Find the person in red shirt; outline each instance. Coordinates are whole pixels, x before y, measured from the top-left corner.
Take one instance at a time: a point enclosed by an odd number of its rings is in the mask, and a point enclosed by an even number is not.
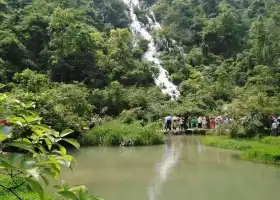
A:
[[[211,117],[210,124],[210,129],[215,129],[215,120],[212,118]]]

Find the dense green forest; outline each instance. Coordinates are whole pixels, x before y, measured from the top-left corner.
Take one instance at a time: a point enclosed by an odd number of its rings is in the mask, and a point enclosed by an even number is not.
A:
[[[69,128],[80,131],[87,125],[91,116],[95,114],[105,114],[111,117],[119,116],[154,121],[168,114],[205,115],[227,115],[235,118],[247,116],[247,127],[252,131],[263,129],[266,117],[279,113],[280,89],[279,91],[280,77],[279,57],[280,51],[280,6],[277,1],[269,0],[232,0],[224,1],[200,0],[196,1],[178,0],[149,0],[141,2],[141,10],[137,10],[137,17],[145,24],[145,13],[153,11],[162,28],[153,32],[156,43],[164,68],[168,70],[172,80],[179,88],[181,95],[178,101],[170,101],[170,97],[162,94],[159,88],[154,85],[153,77],[157,72],[152,63],[143,62],[142,57],[147,49],[147,42],[142,38],[134,37],[129,30],[131,20],[127,14],[129,8],[120,0],[0,0],[0,82],[6,84],[5,91],[10,91],[13,96],[25,102],[33,101],[37,103],[37,109],[43,118],[44,123],[58,130]],[[179,45],[183,48],[186,56],[182,55],[175,47]],[[174,39],[178,45],[173,44]],[[134,45],[136,40],[138,45]]]

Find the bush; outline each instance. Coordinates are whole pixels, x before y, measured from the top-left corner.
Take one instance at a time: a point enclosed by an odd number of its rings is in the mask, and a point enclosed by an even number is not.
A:
[[[210,131],[209,134],[213,135],[222,136],[229,135],[230,131],[229,126],[229,124],[219,124],[221,125],[217,125],[216,128]]]
[[[100,126],[94,128],[87,133],[82,135],[79,140],[80,144],[86,146],[94,146],[98,145],[103,146],[132,146],[153,145],[164,144],[164,139],[163,134],[158,131],[158,127],[156,124],[152,124],[145,127],[141,127],[140,124],[125,124],[118,121],[112,121]]]

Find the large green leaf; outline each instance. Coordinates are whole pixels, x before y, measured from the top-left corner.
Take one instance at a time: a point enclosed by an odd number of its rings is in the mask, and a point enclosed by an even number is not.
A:
[[[61,146],[63,145],[58,144],[59,147],[62,154],[62,155],[66,155],[67,151],[66,151],[65,147]]]
[[[28,140],[24,140],[22,141],[18,140],[13,142],[12,142],[9,144],[7,145],[10,146],[17,147],[18,148],[29,151],[30,152],[34,152],[34,149],[32,144],[29,140],[29,143]]]
[[[60,136],[63,137],[64,137],[74,132],[72,131],[74,130],[68,129],[67,129],[63,131]]]
[[[26,180],[27,182],[34,191],[34,192],[38,193],[41,199],[43,199],[44,195],[44,191],[42,187],[39,182],[30,178],[26,178]]]
[[[45,138],[44,141],[45,141],[47,146],[50,151],[52,147],[52,143],[50,139],[49,138]]]
[[[77,140],[70,138],[64,138],[63,140],[69,143],[78,149],[80,148],[80,144],[77,142]]]
[[[70,191],[61,191],[59,192],[58,193],[58,194],[67,199],[72,200],[78,200],[78,199],[74,193]]]
[[[10,123],[15,124],[21,125],[19,124],[25,123],[25,119],[23,117],[13,116],[9,116],[11,117],[7,120],[9,124]]]
[[[27,116],[25,119],[27,123],[37,122],[42,120],[43,119],[37,116]]]
[[[32,126],[32,130],[37,136],[42,137],[43,133],[43,131],[39,129],[33,128]]]
[[[81,186],[80,190],[79,191],[79,200],[86,200],[88,195],[88,191],[86,187],[85,186]]]
[[[44,145],[38,144],[37,143],[37,148],[42,152],[40,153],[46,154],[46,149],[42,146]]]

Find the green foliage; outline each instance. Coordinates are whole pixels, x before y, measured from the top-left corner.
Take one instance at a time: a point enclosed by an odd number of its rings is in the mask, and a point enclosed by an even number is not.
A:
[[[37,101],[36,111],[40,112],[44,123],[60,131],[69,127],[79,134],[88,126],[91,116],[97,114],[117,117],[124,111],[131,112],[125,121],[130,122],[143,118],[153,122],[166,115],[181,114],[195,115],[196,113],[232,116],[235,119],[246,118],[234,127],[230,127],[232,137],[252,137],[265,131],[265,118],[280,111],[279,103],[280,99],[279,90],[280,79],[279,58],[280,40],[279,36],[280,24],[280,7],[278,1],[250,1],[226,0],[210,1],[206,0],[192,1],[171,0],[145,1],[141,3],[141,9],[134,8],[138,18],[146,24],[146,15],[153,11],[162,28],[152,32],[163,66],[170,74],[170,79],[179,87],[181,94],[178,103],[168,102],[169,98],[161,94],[160,90],[154,87],[153,74],[157,75],[157,70],[149,63],[143,62],[142,58],[148,47],[148,42],[141,37],[134,37],[128,29],[130,20],[126,14],[129,8],[121,1],[115,0],[93,1],[72,1],[59,0],[55,1],[41,0],[29,1],[21,0],[15,1],[8,0],[0,2],[0,82],[9,85],[5,90],[11,91],[13,96],[25,102]],[[15,84],[7,84],[13,80]]]
[[[164,141],[163,134],[159,130],[154,127],[158,125],[153,125],[142,127],[138,121],[138,123],[128,124],[121,123],[120,121],[111,121],[101,126],[97,126],[82,136],[79,141],[83,145],[90,145],[113,146],[132,146],[153,145],[162,144]]]
[[[2,125],[0,128],[0,151],[8,153],[6,156],[0,156],[0,170],[1,174],[0,185],[2,196],[8,197],[13,196],[18,199],[34,197],[36,197],[33,192],[29,195],[25,194],[30,190],[38,194],[39,198],[44,200],[46,193],[43,189],[49,185],[49,181],[53,179],[57,179],[63,167],[72,169],[72,162],[76,160],[72,156],[68,155],[65,147],[61,145],[61,142],[65,142],[70,144],[79,149],[80,145],[75,139],[64,138],[73,132],[69,129],[60,133],[52,129],[45,125],[41,124],[41,118],[36,112],[32,111],[34,104],[25,104],[5,94],[0,94],[0,108],[11,129],[10,133],[1,132],[3,131]],[[56,194],[70,200],[94,199],[96,200],[100,198],[88,194],[87,189],[83,186],[70,188],[64,184],[62,186]],[[72,195],[65,195],[66,192]],[[27,185],[30,189],[25,188]]]

